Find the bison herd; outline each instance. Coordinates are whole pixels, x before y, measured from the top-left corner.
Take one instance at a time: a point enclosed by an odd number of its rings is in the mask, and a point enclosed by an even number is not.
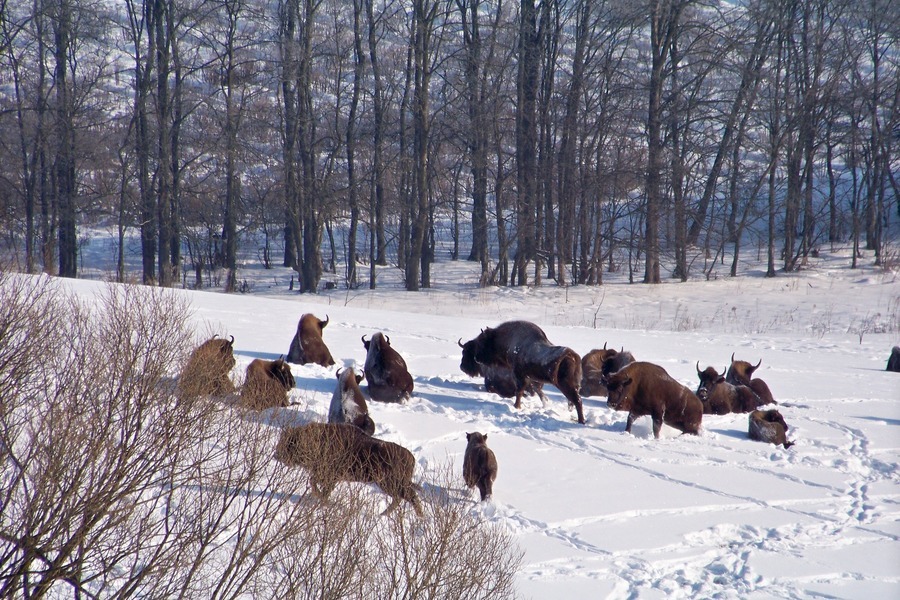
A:
[[[696,393],[674,379],[660,365],[638,361],[626,349],[593,349],[582,358],[571,348],[551,344],[543,330],[531,322],[517,320],[486,328],[468,342],[457,342],[462,350],[460,369],[470,377],[483,377],[486,390],[514,400],[514,407],[520,408],[523,395],[537,395],[545,403],[544,384],[552,384],[565,396],[579,423],[585,424],[582,397],[606,396],[609,408],[627,412],[625,431],[630,433],[635,418],[650,415],[654,437],[659,437],[663,423],[685,433],[698,434],[704,414],[749,413],[748,435],[751,439],[791,447],[785,435],[789,428],[777,409],[759,410],[763,406],[776,403],[766,382],[752,376],[761,365],[735,359],[720,373],[712,365],[702,370],[698,361],[696,367],[699,384]],[[384,333],[376,332],[368,339],[361,337],[366,356],[362,374],[351,367],[339,369],[326,423],[314,423],[283,429],[275,451],[275,458],[284,464],[302,466],[309,472],[311,490],[326,499],[338,481],[355,481],[376,484],[393,500],[385,512],[393,511],[404,499],[421,515],[421,505],[412,479],[415,463],[413,455],[402,446],[373,437],[376,428],[360,385],[365,379],[369,399],[380,402],[401,402],[411,397],[415,385],[405,362]],[[228,340],[214,336],[193,351],[178,380],[178,398],[239,394],[239,403],[250,411],[286,407],[295,382],[288,363],[330,366],[336,364],[322,337],[329,320],[305,313],[300,319],[287,355],[274,360],[254,359],[247,367],[243,385],[236,389],[229,374],[235,365],[233,336]],[[468,488],[478,487],[482,501],[490,498],[497,473],[497,459],[486,443],[487,434],[468,433],[462,473]]]

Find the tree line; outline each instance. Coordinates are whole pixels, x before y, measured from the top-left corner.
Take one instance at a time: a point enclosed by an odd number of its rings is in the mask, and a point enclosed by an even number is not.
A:
[[[0,0],[0,220],[4,249],[22,271],[78,276],[79,226],[102,223],[118,230],[117,278],[125,281],[128,239],[139,231],[142,283],[168,287],[193,274],[190,286],[208,286],[214,267],[224,273],[224,289],[236,289],[240,237],[252,233],[265,239],[260,258],[267,267],[279,263],[296,271],[300,291],[315,292],[327,270],[352,287],[377,285],[377,266],[391,263],[402,269],[407,290],[429,287],[438,236],[452,240],[452,258],[480,262],[481,285],[600,284],[625,252],[633,278],[657,284],[664,266],[683,281],[690,275],[692,247],[720,259],[730,255],[732,276],[752,232],[765,248],[768,275],[798,269],[824,244],[851,243],[854,268],[864,247],[883,266],[890,224],[899,210],[897,177],[900,125],[900,6],[888,0],[517,0],[116,0],[35,0],[23,3]]]

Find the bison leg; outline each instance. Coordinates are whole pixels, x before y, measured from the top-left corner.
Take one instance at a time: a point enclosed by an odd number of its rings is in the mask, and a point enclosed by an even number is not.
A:
[[[657,439],[660,437],[660,433],[663,422],[663,417],[652,417],[652,425],[654,437]]]
[[[479,480],[478,485],[481,497],[481,501],[484,501],[492,496],[492,485],[489,477],[485,477]]]
[[[625,432],[627,433],[631,433],[632,426],[634,421],[635,421],[636,417],[633,413],[629,412],[628,416],[627,416]]]
[[[583,411],[583,404],[577,389],[561,383],[562,387],[560,389],[569,402],[570,406],[574,405],[577,414],[578,422],[585,425],[585,421]]]
[[[392,500],[388,507],[381,514],[382,516],[386,516],[393,512],[396,508],[397,509],[400,503],[400,498],[396,496],[391,496]]]

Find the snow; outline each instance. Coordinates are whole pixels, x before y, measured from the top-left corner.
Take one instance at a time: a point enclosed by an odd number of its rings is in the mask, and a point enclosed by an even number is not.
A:
[[[900,342],[900,284],[895,273],[866,268],[851,270],[845,254],[824,252],[806,270],[769,279],[760,265],[749,264],[738,278],[727,278],[727,265],[714,270],[714,279],[651,286],[626,284],[619,273],[600,287],[478,288],[473,264],[441,260],[435,267],[435,288],[413,293],[401,291],[395,269],[385,268],[377,290],[332,290],[312,297],[287,290],[288,270],[263,271],[247,265],[237,278],[251,280],[252,293],[236,294],[184,291],[194,307],[198,339],[212,331],[235,337],[237,382],[253,358],[276,358],[288,350],[299,316],[307,311],[331,319],[323,337],[338,364],[331,368],[291,365],[297,386],[290,394],[298,419],[326,419],[339,367],[364,364],[365,352],[360,338],[382,330],[405,359],[416,383],[413,397],[402,404],[368,403],[378,437],[402,444],[415,454],[420,481],[451,462],[458,477],[456,494],[487,519],[513,533],[525,554],[516,581],[522,598],[803,598],[897,598],[900,590],[900,374],[883,371],[892,346]],[[723,369],[732,357],[763,363],[755,375],[766,380],[789,427],[790,450],[747,439],[747,414],[705,415],[700,436],[683,435],[665,425],[660,439],[653,439],[649,417],[636,420],[632,435],[624,433],[626,414],[608,409],[604,397],[584,399],[586,425],[579,425],[561,392],[545,385],[548,403],[527,396],[520,411],[460,371],[458,339],[471,340],[482,328],[513,319],[531,320],[542,327],[553,344],[569,346],[581,355],[603,345],[630,350],[638,360],[655,362],[692,390],[697,386],[695,364]],[[483,504],[462,482],[462,458],[468,431],[484,432],[500,466],[492,501]],[[95,295],[105,284],[79,279],[65,283],[80,295]]]

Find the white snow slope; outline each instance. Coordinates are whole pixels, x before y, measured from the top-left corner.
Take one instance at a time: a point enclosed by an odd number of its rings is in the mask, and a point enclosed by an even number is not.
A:
[[[402,444],[416,455],[419,478],[452,461],[460,494],[488,519],[512,531],[525,554],[516,585],[522,598],[900,598],[900,374],[883,371],[892,346],[900,342],[900,281],[895,273],[849,268],[846,256],[828,254],[800,273],[768,279],[752,268],[738,278],[645,286],[610,279],[603,287],[478,289],[471,264],[446,262],[435,266],[435,288],[414,293],[400,291],[395,272],[384,270],[378,290],[334,290],[312,297],[287,290],[288,272],[244,269],[238,278],[250,280],[251,294],[187,292],[196,311],[198,337],[212,330],[235,337],[237,382],[253,357],[273,358],[286,353],[301,313],[330,317],[324,338],[339,365],[329,368],[294,365],[296,411],[326,419],[337,367],[365,362],[361,337],[382,330],[405,359],[416,383],[413,397],[400,406],[369,402],[378,437]],[[693,437],[664,426],[661,439],[653,439],[648,416],[636,421],[632,435],[624,433],[625,414],[608,409],[604,398],[585,398],[586,425],[579,425],[556,387],[546,386],[549,403],[526,397],[520,411],[461,372],[458,342],[509,319],[528,319],[542,326],[553,343],[570,347],[580,354],[604,345],[628,348],[638,359],[656,363],[693,390],[697,384],[695,362],[721,370],[732,357],[763,363],[756,375],[767,381],[790,428],[790,450],[747,439],[748,415],[704,416],[701,435]],[[492,502],[479,504],[477,491],[466,492],[461,473],[466,431],[486,433],[500,465]],[[68,283],[78,294],[96,294],[103,284],[81,280]]]

